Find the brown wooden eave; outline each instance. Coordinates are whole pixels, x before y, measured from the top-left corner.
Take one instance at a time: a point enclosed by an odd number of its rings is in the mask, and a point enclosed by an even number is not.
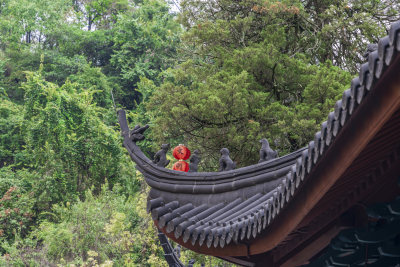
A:
[[[396,196],[400,195],[400,188],[397,183],[400,173],[400,111],[397,111],[359,155],[335,183],[310,211],[291,234],[279,245],[271,251],[278,266],[296,266],[304,263],[326,246],[335,235],[333,233],[348,227],[355,227],[366,224],[368,220],[365,207],[369,206],[374,203],[387,202],[393,201]],[[312,247],[312,253],[306,250]]]

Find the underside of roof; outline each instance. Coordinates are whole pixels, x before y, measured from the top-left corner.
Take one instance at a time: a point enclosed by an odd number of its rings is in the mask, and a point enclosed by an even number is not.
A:
[[[369,222],[362,226],[355,227],[342,230],[336,237],[332,239],[329,245],[314,257],[306,267],[337,266],[367,266],[371,267],[396,266],[400,266],[400,197],[397,200],[386,203],[378,203],[367,207],[367,213],[369,218]]]
[[[119,111],[119,119],[124,139],[124,145],[151,188],[148,199],[148,209],[157,227],[169,237],[181,245],[200,253],[217,256],[244,266],[255,266],[260,262],[267,263],[271,266],[296,266],[306,262],[327,245],[333,237],[346,227],[355,226],[366,211],[361,206],[384,201],[391,201],[400,194],[397,179],[400,173],[400,21],[391,26],[389,35],[379,40],[378,50],[370,53],[368,62],[361,66],[359,76],[352,81],[351,88],[345,91],[335,107],[307,147],[277,159],[225,172],[184,173],[159,167],[146,157],[131,137],[124,111]]]

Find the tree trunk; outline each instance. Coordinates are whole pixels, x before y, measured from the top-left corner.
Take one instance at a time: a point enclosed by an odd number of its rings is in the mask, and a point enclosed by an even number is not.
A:
[[[26,43],[31,43],[31,31],[28,31],[26,34]]]

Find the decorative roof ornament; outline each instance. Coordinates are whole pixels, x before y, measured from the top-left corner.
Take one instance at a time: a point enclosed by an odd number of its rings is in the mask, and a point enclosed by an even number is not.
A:
[[[166,167],[169,164],[170,160],[167,160],[166,154],[168,153],[170,146],[170,144],[162,144],[161,149],[155,154],[153,162],[154,163],[158,166],[162,167]]]
[[[227,171],[235,169],[236,165],[232,160],[229,155],[229,151],[227,148],[223,148],[220,150],[221,156],[219,162],[220,167],[219,171]]]
[[[134,142],[141,141],[145,139],[145,136],[143,135],[144,131],[148,129],[149,127],[149,125],[146,125],[142,127],[139,126],[141,125],[136,125],[133,130],[130,130],[129,135],[130,139]]]
[[[260,151],[260,159],[258,163],[270,161],[271,160],[277,158],[278,155],[276,151],[272,150],[269,145],[269,143],[266,138],[262,139],[261,138],[260,142],[262,145]]]
[[[188,172],[189,170],[189,165],[185,160],[189,159],[189,158],[191,154],[190,150],[185,146],[183,144],[179,144],[179,145],[175,147],[173,151],[173,155],[178,161],[173,166],[173,170]]]
[[[190,159],[189,170],[189,172],[197,172],[198,170],[198,164],[200,163],[201,159],[199,150],[195,150],[193,154]]]
[[[177,171],[188,172],[189,170],[189,165],[186,161],[182,160],[180,160],[175,163],[174,164],[172,169]]]
[[[173,156],[178,160],[185,160],[189,159],[191,155],[191,151],[184,145],[182,144],[180,144],[174,148],[173,152]]]

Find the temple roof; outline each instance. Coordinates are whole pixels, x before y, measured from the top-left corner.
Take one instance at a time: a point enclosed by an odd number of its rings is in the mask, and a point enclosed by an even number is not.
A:
[[[376,201],[367,199],[367,193],[378,195],[374,185],[377,179],[383,175],[391,178],[400,161],[400,26],[399,21],[391,25],[389,35],[379,40],[378,50],[369,54],[367,63],[360,66],[359,77],[353,78],[350,88],[343,93],[342,99],[336,102],[335,107],[308,146],[288,155],[269,161],[229,171],[221,172],[182,173],[157,166],[145,156],[130,136],[124,111],[118,112],[124,143],[131,157],[151,188],[148,199],[148,209],[157,227],[172,239],[186,247],[201,253],[219,256],[231,261],[242,261],[244,256],[258,255],[275,249],[274,262],[284,263],[294,252],[294,244],[288,244],[294,237],[305,236],[300,230],[306,227],[313,237],[324,227],[327,227],[354,203],[344,204],[332,214],[332,207],[327,214],[327,208],[336,205],[353,192],[352,201]],[[386,189],[391,197],[399,191]],[[382,183],[391,185],[391,181],[382,179]],[[310,225],[316,225],[315,230],[309,229]]]
[[[295,182],[289,175],[295,171],[295,165],[301,155],[305,153],[305,148],[279,158],[234,170],[222,172],[210,172],[186,173],[170,170],[157,166],[144,155],[136,144],[125,134],[124,144],[133,159],[137,164],[137,168],[144,174],[147,183],[152,187],[148,200],[148,209],[157,225],[167,233],[173,233],[176,239],[181,238],[184,242],[210,247],[223,247],[227,244],[256,237],[261,233],[279,212],[284,203],[288,201],[296,188]],[[120,111],[120,117],[121,125],[125,125],[125,112]]]

